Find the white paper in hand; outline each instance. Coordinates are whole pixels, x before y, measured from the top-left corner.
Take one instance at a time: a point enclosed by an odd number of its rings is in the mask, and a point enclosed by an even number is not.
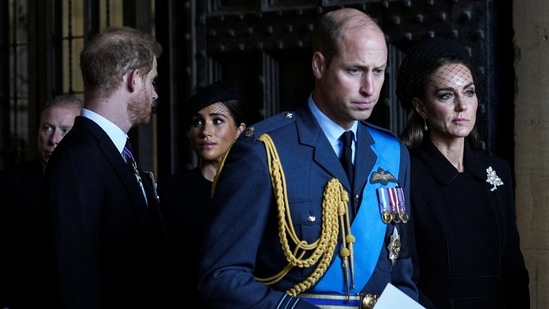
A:
[[[379,297],[373,309],[398,309],[402,308],[409,309],[426,309],[414,300],[390,283],[388,283],[381,295]]]

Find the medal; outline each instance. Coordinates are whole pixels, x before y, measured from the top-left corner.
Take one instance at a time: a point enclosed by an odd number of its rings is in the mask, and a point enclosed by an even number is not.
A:
[[[388,194],[387,189],[383,188],[378,188],[376,190],[378,201],[379,209],[383,223],[389,224],[393,219],[390,209],[389,202],[389,198]]]
[[[387,247],[387,248],[389,252],[389,258],[392,262],[392,264],[394,264],[399,255],[401,247],[400,237],[398,231],[398,230],[395,225],[392,235],[390,237],[390,241]]]
[[[404,211],[400,213],[400,217],[403,223],[407,223],[408,219],[408,216],[406,212]]]
[[[384,210],[382,213],[382,218],[383,222],[386,222],[384,223],[389,224],[393,219],[391,214],[392,213],[387,210]]]
[[[404,195],[403,190],[402,188],[395,188],[397,189],[398,197],[398,203],[399,207],[400,217],[403,223],[407,223],[408,219],[408,216],[406,211],[406,207]]]
[[[394,211],[392,215],[393,217],[393,222],[398,224],[399,222],[400,224],[401,220],[399,212],[395,211]]]
[[[399,214],[398,195],[397,189],[400,189],[398,188],[388,188],[390,204],[391,211],[394,223],[400,223],[401,219]]]
[[[142,182],[142,179],[141,178],[138,170],[135,161],[131,162],[131,163],[134,170],[134,174],[137,182],[140,183]]]
[[[394,188],[380,188],[376,189],[380,214],[383,222],[387,224],[392,222],[397,224],[401,222],[405,223],[409,220],[406,210],[404,195],[402,187],[396,187]]]
[[[159,202],[158,187],[157,183],[154,176],[153,172],[149,171],[144,171],[145,174],[148,175],[151,180],[151,182],[153,186],[155,198],[156,198],[157,202]]]

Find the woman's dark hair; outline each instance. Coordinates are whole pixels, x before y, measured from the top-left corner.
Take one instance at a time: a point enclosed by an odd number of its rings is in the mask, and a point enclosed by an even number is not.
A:
[[[234,120],[235,125],[238,127],[241,123],[245,122],[245,118],[241,102],[237,99],[233,99],[233,100],[222,101],[223,104],[228,108],[230,113]]]

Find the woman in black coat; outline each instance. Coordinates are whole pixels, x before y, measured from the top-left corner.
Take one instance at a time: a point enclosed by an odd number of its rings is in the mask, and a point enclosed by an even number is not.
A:
[[[419,276],[420,302],[428,308],[470,308],[529,308],[529,277],[521,251],[516,223],[512,174],[508,163],[502,159],[485,155],[476,151],[475,142],[477,138],[475,127],[478,99],[477,95],[478,79],[467,50],[455,41],[442,39],[429,39],[413,47],[407,54],[399,70],[396,92],[404,108],[409,112],[407,126],[400,137],[410,150],[411,158],[411,208],[414,215],[418,257],[415,265]]]
[[[243,107],[239,100],[239,93],[233,85],[222,81],[218,81],[201,88],[184,103],[190,108],[190,126],[188,134],[190,138],[192,148],[199,160],[198,165],[189,170],[159,179],[158,184],[158,191],[160,199],[160,207],[175,248],[177,256],[184,268],[184,278],[187,289],[181,291],[183,299],[193,299],[195,307],[205,309],[210,307],[198,297],[197,284],[197,270],[203,235],[207,229],[210,215],[212,211],[211,195],[213,183],[219,164],[236,139],[246,127]]]

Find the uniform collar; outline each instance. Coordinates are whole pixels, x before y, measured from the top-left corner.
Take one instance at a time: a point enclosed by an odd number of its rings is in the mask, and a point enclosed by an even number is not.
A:
[[[308,100],[308,106],[311,112],[333,148],[335,153],[339,156],[341,145],[340,141],[340,137],[346,130],[336,123],[320,110],[313,99],[311,94]],[[357,141],[357,137],[358,121],[355,121],[352,126],[349,130],[354,133],[353,137],[355,142]]]

